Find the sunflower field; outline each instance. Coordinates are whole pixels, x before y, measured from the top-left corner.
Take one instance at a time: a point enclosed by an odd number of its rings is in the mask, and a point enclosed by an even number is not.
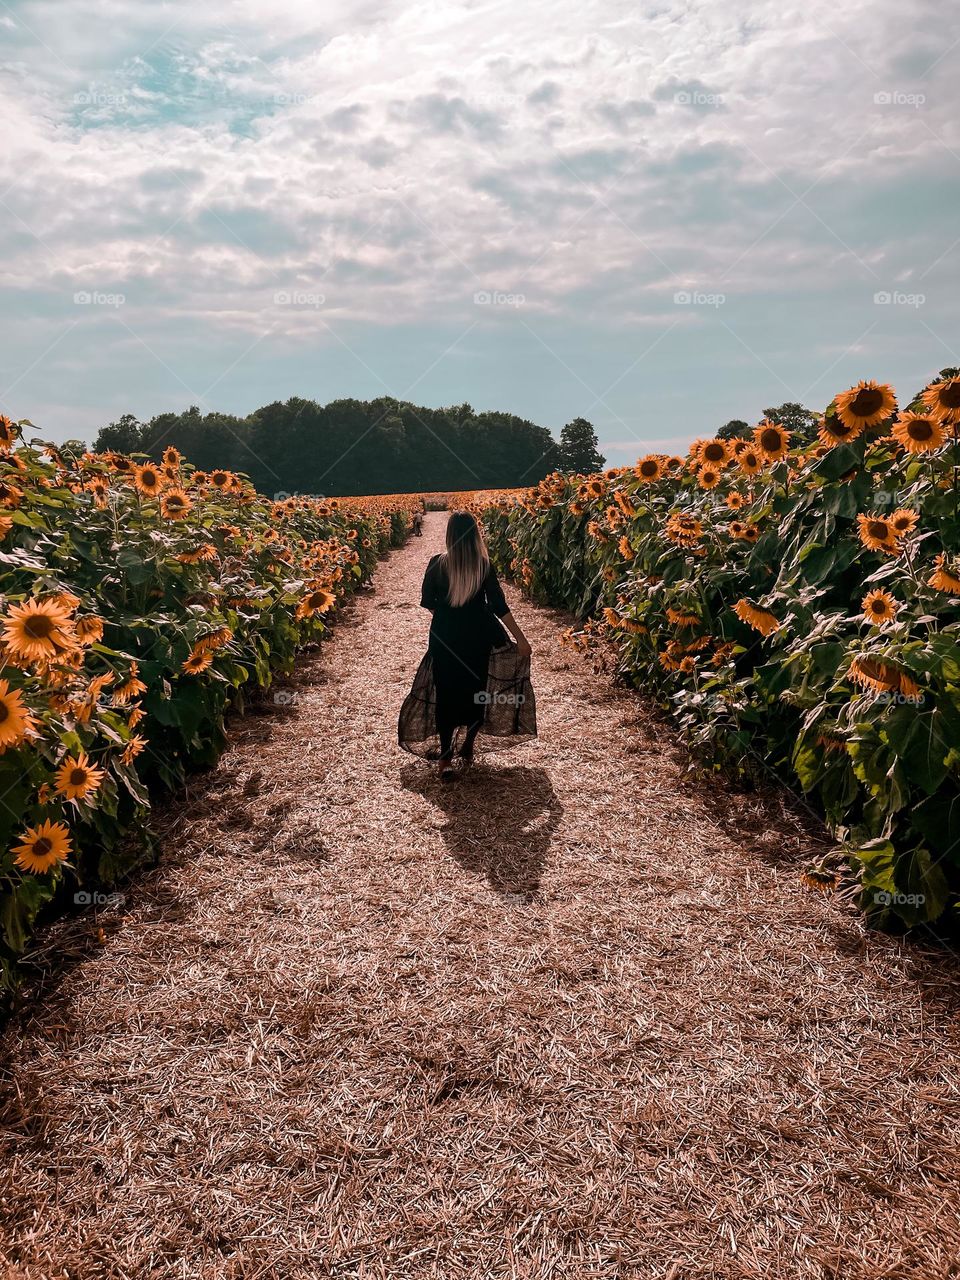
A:
[[[622,678],[655,691],[672,710],[684,739],[711,758],[760,775],[771,772],[803,792],[834,832],[845,863],[859,877],[861,906],[880,927],[957,924],[960,874],[960,370],[947,370],[901,411],[890,385],[864,381],[835,397],[818,422],[818,439],[798,447],[784,427],[764,419],[747,438],[698,440],[685,458],[648,455],[634,466],[590,476],[553,475],[519,498],[492,499],[484,511],[491,556],[535,598],[570,609],[582,622],[568,633],[574,646],[613,645]],[[818,884],[830,885],[839,856],[812,872]]]
[[[276,673],[289,671],[298,648],[323,636],[337,604],[367,579],[380,556],[408,533],[412,499],[358,510],[344,501],[295,498],[273,503],[259,496],[243,478],[227,471],[198,472],[171,447],[159,465],[118,454],[67,456],[55,447],[22,440],[29,423],[0,418],[0,947],[0,985],[9,989],[38,914],[68,904],[78,888],[112,886],[150,852],[149,817],[152,797],[180,784],[189,769],[214,763],[225,745],[224,714],[249,689],[266,689]]]

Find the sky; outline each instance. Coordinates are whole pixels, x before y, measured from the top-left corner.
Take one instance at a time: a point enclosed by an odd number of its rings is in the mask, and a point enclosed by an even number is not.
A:
[[[609,462],[628,463],[649,450],[670,451],[736,417],[756,423],[765,408],[791,399],[817,409],[862,377],[892,381],[905,403],[941,366],[959,365],[960,9],[913,0],[570,0],[450,3],[397,0],[0,0],[0,412],[31,420],[46,439],[87,438],[125,412],[141,418],[193,405],[242,415],[277,399],[394,396],[433,407],[460,403],[517,413],[555,431],[577,415],[593,421]]]

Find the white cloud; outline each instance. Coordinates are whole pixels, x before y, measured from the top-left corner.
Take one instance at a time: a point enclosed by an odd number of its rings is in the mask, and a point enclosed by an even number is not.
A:
[[[828,348],[860,355],[858,337],[876,319],[873,292],[927,273],[926,326],[947,336],[957,314],[943,277],[955,267],[956,97],[949,60],[928,43],[902,47],[910,13],[890,0],[861,0],[851,6],[670,0],[645,14],[630,0],[558,0],[554,4],[332,3],[175,3],[158,8],[113,0],[80,0],[68,7],[30,0],[22,5],[2,84],[0,285],[30,321],[13,341],[14,369],[36,357],[27,332],[43,341],[77,318],[71,295],[82,287],[125,293],[124,321],[176,370],[180,335],[218,329],[244,340],[275,334],[276,370],[263,396],[282,394],[283,360],[334,342],[331,326],[361,326],[374,353],[396,327],[455,335],[470,324],[506,353],[521,323],[541,335],[548,350],[587,327],[620,353],[615,381],[659,331],[687,344],[690,365],[722,382],[734,365],[775,386],[784,363],[804,358],[818,375],[818,327],[846,324]],[[594,379],[567,342],[564,359],[572,389]],[[887,313],[881,326],[912,323],[914,344],[936,345],[912,315]],[[323,305],[295,307],[274,302],[281,291],[323,295]],[[677,291],[725,297],[720,305],[677,305]],[[125,340],[132,408],[138,392],[136,347]],[[475,306],[478,291],[524,298],[520,303]],[[609,434],[617,440],[623,408],[610,411]],[[620,396],[642,387],[634,375],[617,383]],[[63,359],[76,348],[76,336],[56,347]],[[513,383],[492,398],[506,407]],[[94,400],[94,370],[82,394]],[[40,392],[29,378],[16,394]],[[681,429],[698,407],[691,395]],[[84,313],[79,330],[101,320]]]

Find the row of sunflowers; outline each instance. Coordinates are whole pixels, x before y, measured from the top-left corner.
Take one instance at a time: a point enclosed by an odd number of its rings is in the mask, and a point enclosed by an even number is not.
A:
[[[339,602],[368,578],[379,556],[406,537],[413,500],[360,511],[343,501],[293,498],[273,503],[257,495],[245,479],[224,469],[201,474],[170,447],[159,465],[118,454],[68,456],[54,446],[23,440],[30,423],[0,418],[0,968],[0,985],[9,989],[39,913],[67,905],[78,889],[113,885],[150,852],[149,817],[152,797],[181,783],[188,769],[213,763],[225,745],[224,714],[248,689],[266,689],[276,673],[290,670],[297,649],[322,637]]]
[[[811,871],[811,880],[828,888],[844,866],[859,876],[861,906],[879,927],[956,924],[960,879],[960,375],[949,369],[901,410],[890,385],[865,381],[834,397],[818,424],[816,437],[798,443],[782,425],[765,419],[741,438],[697,440],[685,456],[646,455],[634,466],[589,476],[553,475],[519,499],[503,496],[487,502],[485,516],[491,555],[535,597],[566,608],[582,620],[568,636],[576,647],[612,646],[623,678],[656,691],[674,712],[684,738],[714,760],[786,781],[823,815],[838,840],[837,855]]]

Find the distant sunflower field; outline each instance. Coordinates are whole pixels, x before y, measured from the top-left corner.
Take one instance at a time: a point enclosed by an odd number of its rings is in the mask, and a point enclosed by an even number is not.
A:
[[[393,503],[368,500],[362,511],[343,500],[265,500],[241,477],[226,471],[198,472],[171,447],[159,465],[118,454],[69,456],[52,445],[23,442],[29,424],[0,417],[0,986],[9,988],[39,912],[68,899],[79,886],[112,886],[148,853],[150,798],[181,783],[188,769],[214,763],[225,745],[224,712],[248,689],[265,689],[276,673],[289,671],[298,648],[322,637],[339,602],[368,578],[379,556],[406,537],[413,498]]]
[[[799,788],[825,818],[849,867],[859,876],[862,907],[880,927],[957,923],[960,874],[960,371],[948,370],[901,410],[890,385],[865,380],[834,398],[818,423],[816,440],[798,446],[784,426],[764,419],[744,438],[696,440],[684,458],[649,454],[634,466],[589,476],[552,475],[520,497],[493,496],[483,504],[490,551],[503,572],[519,580],[534,598],[567,608],[583,621],[568,634],[573,645],[611,644],[625,680],[655,690],[672,709],[685,740],[718,762],[731,762],[758,775],[770,771]],[[813,882],[830,887],[839,857],[813,870]]]

